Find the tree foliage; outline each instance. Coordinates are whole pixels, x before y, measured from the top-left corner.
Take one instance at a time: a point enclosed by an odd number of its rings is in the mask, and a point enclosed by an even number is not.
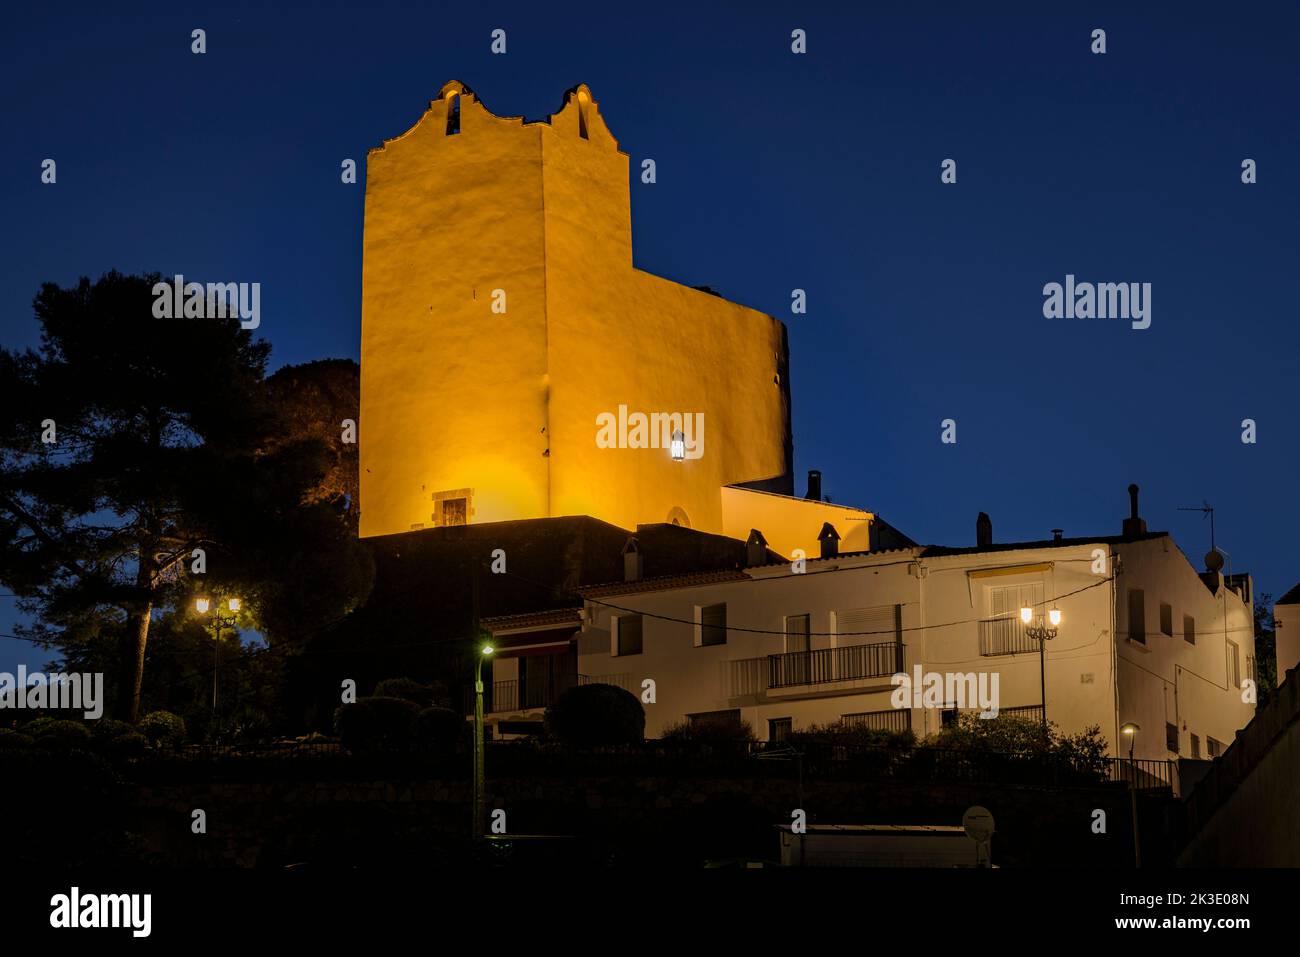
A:
[[[348,526],[341,502],[318,493],[329,468],[328,444],[318,436],[291,432],[264,377],[270,347],[232,319],[154,319],[151,308],[158,275],[126,276],[112,271],[93,283],[84,278],[68,289],[45,283],[33,303],[42,334],[39,349],[0,353],[0,581],[21,597],[20,608],[38,620],[30,634],[63,647],[106,642],[116,643],[119,714],[134,721],[139,713],[149,632],[157,611],[191,608],[195,595],[238,595],[244,604],[234,625],[258,629],[274,644],[292,647],[351,609],[368,593],[374,569]]]

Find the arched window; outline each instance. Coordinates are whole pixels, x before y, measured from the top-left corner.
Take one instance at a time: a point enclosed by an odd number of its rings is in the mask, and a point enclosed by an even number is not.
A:
[[[454,135],[460,133],[461,129],[460,124],[460,93],[454,93],[448,95],[447,104],[446,135]]]
[[[689,519],[685,511],[680,506],[675,506],[670,511],[667,518],[668,523],[674,525],[687,528],[692,527]]]
[[[577,96],[579,108],[579,133],[581,138],[589,140],[587,119],[588,115],[588,107],[590,103],[590,96],[584,91],[580,91]]]

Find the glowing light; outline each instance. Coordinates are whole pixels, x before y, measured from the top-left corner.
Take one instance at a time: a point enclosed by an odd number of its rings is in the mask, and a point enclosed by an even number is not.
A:
[[[486,645],[481,648],[481,653],[484,657],[489,656],[494,653],[494,649],[491,645]]]
[[[196,610],[201,614],[205,614],[209,611],[210,603],[209,599],[205,598],[198,598],[195,603]]]
[[[1020,618],[1023,623],[1028,624],[1032,621],[1033,615],[1033,610],[1029,607],[1022,607],[1020,610]]]
[[[1062,618],[1061,610],[1054,608],[1049,611],[1049,622],[1052,627],[1056,627],[1060,625]]]
[[[238,612],[241,607],[241,601],[237,598],[230,598],[228,601],[228,609],[233,612]]]
[[[684,433],[680,430],[674,432],[671,439],[671,455],[673,460],[678,461],[684,460],[685,456],[685,450]]]

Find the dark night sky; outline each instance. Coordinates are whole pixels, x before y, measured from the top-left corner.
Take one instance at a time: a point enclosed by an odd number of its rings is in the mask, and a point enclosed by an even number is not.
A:
[[[797,471],[820,467],[833,500],[871,508],[921,542],[973,544],[976,512],[989,511],[997,540],[1119,533],[1129,481],[1140,482],[1148,525],[1171,531],[1197,566],[1210,541],[1207,521],[1174,508],[1210,501],[1233,570],[1254,572],[1258,590],[1279,593],[1300,580],[1294,495],[1300,432],[1296,421],[1297,93],[1300,89],[1296,4],[974,4],[660,3],[296,6],[151,4],[147,13],[105,14],[97,5],[23,4],[9,10],[0,47],[0,199],[7,223],[0,241],[0,343],[10,348],[36,343],[30,300],[43,280],[67,283],[114,268],[262,284],[262,327],[278,364],[358,354],[363,185],[341,185],[338,166],[410,127],[446,79],[464,80],[494,113],[539,118],[559,108],[564,89],[586,81],[634,168],[654,157],[659,182],[631,185],[636,266],[775,314],[790,325]],[[1119,321],[1045,320],[1041,287],[1070,273],[1082,280],[1153,283],[1153,326],[1140,332]],[[44,664],[49,655],[3,642],[0,667]],[[790,316],[790,289],[808,290],[809,314]],[[941,419],[958,420],[957,446],[939,443]],[[939,163],[958,160],[958,185],[940,185]],[[58,160],[58,185],[38,181],[43,158]],[[808,55],[790,53],[791,29],[808,31]],[[1240,442],[1242,418],[1258,420],[1259,444]],[[1089,53],[1092,28],[1107,29],[1108,53]],[[1258,161],[1259,184],[1241,185],[1240,162]],[[207,30],[208,54],[190,54],[192,28]],[[508,54],[490,54],[490,32],[507,30]],[[0,631],[12,633],[12,602],[0,601]]]

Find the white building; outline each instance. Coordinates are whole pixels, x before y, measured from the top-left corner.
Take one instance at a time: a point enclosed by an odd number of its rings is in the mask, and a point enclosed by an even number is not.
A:
[[[653,681],[654,703],[647,703],[647,736],[654,737],[675,722],[725,714],[748,722],[762,741],[816,724],[843,722],[912,730],[922,738],[951,720],[960,702],[898,709],[891,702],[895,672],[997,676],[1000,712],[1041,715],[1039,644],[1028,635],[1018,612],[1026,605],[1044,617],[1055,607],[1063,616],[1056,637],[1046,642],[1044,672],[1047,717],[1067,733],[1098,725],[1115,755],[1127,755],[1130,742],[1119,730],[1127,723],[1139,726],[1132,753],[1138,758],[1215,757],[1254,714],[1254,704],[1243,702],[1243,680],[1254,677],[1253,600],[1249,576],[1196,571],[1166,533],[1147,533],[1136,511],[1136,487],[1131,487],[1133,511],[1121,535],[994,545],[986,523],[975,548],[912,547],[837,555],[831,538],[824,556],[804,563],[757,564],[744,570],[621,582],[582,590],[585,604],[576,641],[576,670],[582,681],[611,681],[639,694]],[[576,610],[551,633],[568,657]]]
[[[1275,602],[1274,610],[1276,675],[1279,684],[1286,679],[1287,671],[1300,665],[1300,585],[1297,585]]]

